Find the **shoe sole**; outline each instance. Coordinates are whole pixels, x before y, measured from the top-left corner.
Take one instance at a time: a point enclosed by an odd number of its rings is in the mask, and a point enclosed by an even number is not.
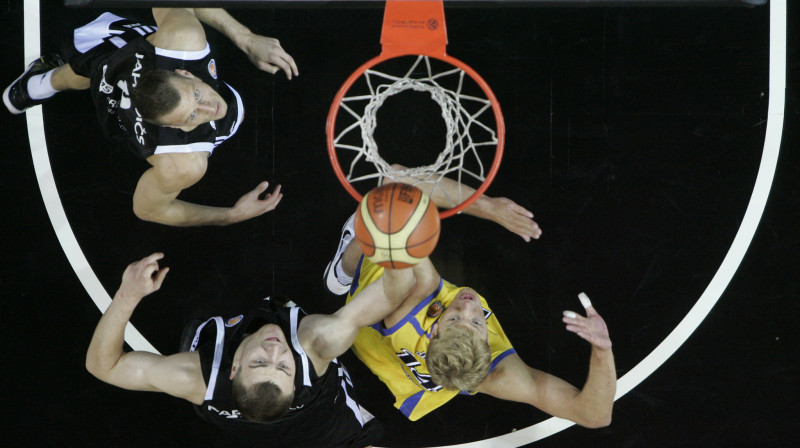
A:
[[[23,113],[28,109],[20,110],[16,109],[11,102],[8,93],[13,85],[27,73],[27,69],[26,71],[5,89],[3,93],[3,103],[12,114],[18,115]]]
[[[30,108],[28,108],[21,110],[17,109],[10,101],[9,92],[12,86],[25,76],[33,67],[36,62],[42,60],[42,56],[39,59],[35,60],[29,64],[25,71],[6,88],[3,93],[3,103],[12,114],[22,114]],[[61,60],[60,56],[58,59]]]
[[[343,295],[347,293],[350,289],[350,285],[344,285],[337,280],[335,273],[335,269],[336,263],[332,262],[329,262],[326,268],[325,275],[325,283],[328,290],[336,295]],[[334,270],[333,274],[328,275],[330,270]]]
[[[335,259],[328,263],[324,272],[323,278],[329,291],[337,295],[342,295],[347,293],[350,289],[350,285],[345,285],[338,281],[335,271],[335,267],[341,259],[345,251],[342,247],[345,232],[351,236],[350,241],[354,236],[354,232],[347,230],[347,226],[350,220],[349,218],[342,230],[342,237],[340,237],[340,244],[335,255]]]

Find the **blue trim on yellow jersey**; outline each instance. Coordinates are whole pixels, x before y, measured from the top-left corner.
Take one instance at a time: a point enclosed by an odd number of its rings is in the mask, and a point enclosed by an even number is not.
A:
[[[372,326],[372,328],[379,332],[383,336],[387,336],[394,333],[407,323],[411,323],[411,324],[419,336],[426,335],[430,340],[430,335],[422,328],[416,316],[422,309],[429,306],[432,301],[440,292],[443,286],[443,281],[440,277],[440,281],[437,289],[424,299],[408,313],[396,324],[392,328],[384,329],[380,323]]]
[[[415,317],[414,319],[409,321],[409,322],[415,330],[419,336],[426,336],[429,340],[431,336],[427,333],[425,331],[421,326],[419,322]]]
[[[512,348],[507,350],[500,354],[491,361],[489,373],[490,375],[494,371],[496,367],[504,358],[508,356],[516,353],[515,349]],[[460,391],[458,395],[473,396],[478,392],[464,391]]]
[[[411,414],[412,413],[423,396],[426,390],[422,390],[407,398],[400,407],[399,410],[409,419]]]
[[[351,285],[349,292],[349,295],[353,295],[358,288],[359,285],[360,273],[362,267],[362,263],[364,259],[363,253],[359,259]]]
[[[497,365],[506,357],[513,354],[516,354],[516,350],[512,348],[507,350],[495,357],[492,361],[490,365],[490,373],[493,372]]]

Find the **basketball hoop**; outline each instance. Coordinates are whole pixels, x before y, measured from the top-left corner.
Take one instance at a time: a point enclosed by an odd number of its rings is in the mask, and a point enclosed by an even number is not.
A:
[[[387,178],[414,184],[433,195],[438,192],[448,199],[451,208],[439,212],[442,219],[464,210],[482,195],[496,175],[503,153],[505,128],[499,104],[487,83],[469,66],[445,53],[447,38],[442,1],[402,1],[388,0],[386,6],[381,37],[382,53],[362,65],[343,84],[334,99],[329,112],[326,129],[329,157],[337,177],[352,197],[359,201],[364,196],[352,184],[362,182],[364,193]],[[441,107],[446,129],[445,147],[431,163],[400,170],[396,169],[381,156],[373,134],[377,125],[377,112],[387,98],[406,91],[423,92]],[[458,182],[458,192],[447,192],[439,186],[444,177]],[[461,184],[476,189],[471,195],[462,194]]]

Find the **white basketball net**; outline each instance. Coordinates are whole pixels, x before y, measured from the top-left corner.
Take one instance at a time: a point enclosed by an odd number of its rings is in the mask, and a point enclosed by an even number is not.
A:
[[[433,74],[428,56],[418,56],[411,66],[403,76],[397,76],[370,69],[363,74],[370,94],[343,97],[340,107],[356,120],[344,128],[333,140],[336,150],[353,151],[355,155],[348,168],[342,167],[350,183],[377,178],[379,184],[385,177],[415,184],[432,184],[432,190],[422,187],[433,195],[439,190],[454,207],[463,201],[461,189],[454,195],[442,189],[439,182],[446,176],[457,181],[461,186],[465,181],[481,183],[485,181],[486,170],[479,154],[479,149],[495,150],[498,142],[495,130],[479,121],[479,116],[492,107],[490,100],[461,93],[466,73],[458,67],[448,66],[448,70]],[[445,146],[432,164],[397,171],[381,156],[373,135],[377,125],[376,120],[377,111],[388,97],[410,89],[429,93],[431,97],[441,108],[446,127]],[[375,171],[368,174],[356,174],[358,164],[368,162],[374,165]],[[423,63],[423,77],[412,79],[412,74]],[[350,144],[358,130],[360,130],[360,144]],[[365,101],[364,109],[359,113],[360,106]],[[469,161],[470,168],[465,168],[465,161]],[[448,89],[442,84],[453,87]]]

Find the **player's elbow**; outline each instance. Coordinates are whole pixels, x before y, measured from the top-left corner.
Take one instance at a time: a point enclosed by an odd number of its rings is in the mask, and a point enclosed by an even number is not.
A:
[[[103,374],[104,370],[102,368],[101,364],[91,353],[87,353],[85,364],[86,370],[91,374],[99,379],[103,380]]]
[[[133,207],[133,211],[136,217],[144,221],[155,222],[155,214],[153,213],[151,208],[141,204],[134,201]]]
[[[165,223],[163,218],[159,212],[159,208],[151,201],[146,200],[144,197],[139,197],[134,193],[133,204],[133,212],[136,217],[144,221],[159,223]]]
[[[580,425],[592,429],[596,429],[606,427],[610,425],[612,420],[611,415],[601,418],[596,418],[588,420],[584,423]]]
[[[612,421],[612,413],[610,409],[606,412],[594,412],[589,415],[585,415],[580,421],[576,422],[580,425],[587,428],[594,429],[606,427],[610,425]]]

